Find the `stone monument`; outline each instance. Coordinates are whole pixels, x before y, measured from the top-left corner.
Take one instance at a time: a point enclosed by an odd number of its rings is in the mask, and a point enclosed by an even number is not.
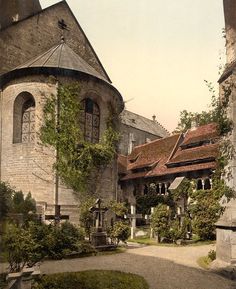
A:
[[[91,235],[91,244],[96,248],[106,247],[108,245],[107,238],[107,234],[105,231],[104,225],[105,213],[108,209],[107,207],[102,207],[101,205],[102,201],[101,199],[97,199],[95,205],[96,206],[91,207],[90,210],[93,214],[95,222],[95,233],[94,231]]]

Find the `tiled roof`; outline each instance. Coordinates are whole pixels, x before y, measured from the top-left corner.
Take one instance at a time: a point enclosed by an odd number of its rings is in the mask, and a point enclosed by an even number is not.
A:
[[[82,72],[94,76],[107,82],[107,80],[98,72],[84,60],[77,54],[63,41],[61,43],[51,48],[47,51],[40,55],[32,59],[26,63],[17,67],[16,70],[20,69],[29,68],[37,68],[35,67],[44,68],[52,68],[67,69]]]
[[[119,154],[121,155],[118,155],[118,161],[117,159],[118,165],[118,170],[120,174],[123,174],[127,172],[127,156],[123,155]]]
[[[180,136],[181,135],[177,134],[166,138],[155,140],[149,143],[145,144],[135,147],[131,154],[127,157],[130,162],[129,161],[127,169],[129,170],[133,170],[137,168],[142,168],[147,167],[153,165],[158,162],[165,160],[165,163],[168,159],[168,158],[173,150]],[[135,159],[134,163],[131,161]]]
[[[181,149],[180,147],[174,156],[167,164],[167,166],[172,164],[184,163],[199,160],[214,159],[217,157],[218,153],[218,144],[212,144],[208,145],[205,145],[197,147],[186,149]]]
[[[121,114],[121,122],[126,125],[129,126],[133,127],[140,130],[145,131],[151,134],[161,137],[166,137],[170,135],[170,134],[159,122],[151,120],[140,115],[134,113],[127,110],[124,110]]]
[[[197,128],[188,130],[186,134],[183,143],[180,145],[183,146],[199,143],[199,142],[203,142],[207,140],[211,140],[217,138],[219,135],[218,131],[218,127],[216,123],[212,123],[210,124],[204,125]]]
[[[191,143],[191,141],[196,139],[207,140],[218,137],[216,134],[217,130],[217,126],[214,124],[200,127],[193,131],[190,131],[186,134],[184,140],[182,133],[165,138],[153,141],[149,143],[135,147],[131,154],[127,158],[127,175],[121,179],[126,180],[140,178],[144,178],[161,176],[173,174],[177,174],[208,169],[215,169],[216,165],[215,159],[216,159],[218,152],[218,143],[200,145],[196,147],[184,149],[180,146],[184,143]]]

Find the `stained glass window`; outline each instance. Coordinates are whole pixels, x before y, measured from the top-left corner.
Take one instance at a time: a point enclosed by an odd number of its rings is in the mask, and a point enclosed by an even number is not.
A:
[[[30,143],[35,141],[35,103],[34,101],[30,99],[24,103],[22,111],[22,143]]]
[[[81,128],[84,135],[84,139],[89,142],[94,143],[98,143],[99,141],[99,137],[100,117],[100,111],[98,106],[94,101],[89,98],[85,98],[81,103],[82,109],[80,120]]]

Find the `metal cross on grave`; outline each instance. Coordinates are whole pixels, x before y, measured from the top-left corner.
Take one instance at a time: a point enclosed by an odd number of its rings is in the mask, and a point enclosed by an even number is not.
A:
[[[61,220],[69,220],[69,215],[61,215],[61,206],[59,205],[55,205],[55,214],[53,215],[54,214],[50,215],[45,215],[45,220],[51,221],[49,220],[55,221],[55,224],[59,224]]]
[[[95,216],[95,226],[97,231],[99,231],[103,229],[104,227],[104,218],[105,212],[109,209],[106,207],[102,207],[101,205],[102,201],[101,199],[97,199],[94,206],[90,208],[90,212],[92,212]]]

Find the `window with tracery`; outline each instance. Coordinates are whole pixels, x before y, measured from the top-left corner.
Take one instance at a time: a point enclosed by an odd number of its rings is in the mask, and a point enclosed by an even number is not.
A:
[[[33,143],[35,140],[35,101],[33,95],[28,92],[24,91],[17,96],[14,102],[13,124],[13,143]]]
[[[88,98],[86,98],[81,102],[82,108],[81,116],[80,117],[81,129],[84,135],[84,139],[89,142],[94,143],[98,143],[99,141],[99,137],[100,117],[100,111],[98,106],[92,99]]]
[[[22,143],[27,143],[36,141],[35,140],[35,104],[34,100],[30,99],[24,103],[22,111],[22,136],[21,134]]]

